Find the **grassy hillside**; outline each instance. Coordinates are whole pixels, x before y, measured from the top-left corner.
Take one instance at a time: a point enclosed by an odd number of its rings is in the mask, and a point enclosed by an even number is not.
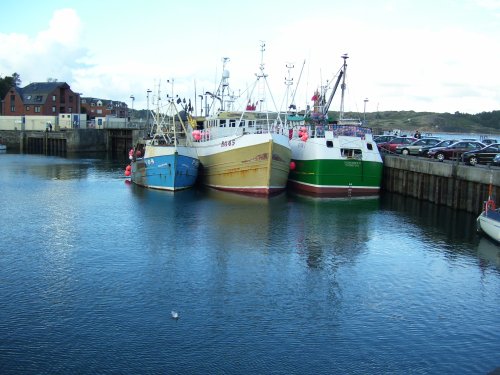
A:
[[[500,134],[500,111],[486,112],[474,115],[459,113],[439,113],[406,111],[384,111],[386,112],[366,113],[366,117],[367,125],[372,128],[377,132],[390,131],[394,129],[399,129],[406,132],[412,132],[418,129],[422,133],[432,133],[441,132],[448,133],[452,132],[463,133],[492,134]],[[346,114],[346,117],[359,117],[359,114]],[[332,117],[337,118],[337,113],[334,113]]]

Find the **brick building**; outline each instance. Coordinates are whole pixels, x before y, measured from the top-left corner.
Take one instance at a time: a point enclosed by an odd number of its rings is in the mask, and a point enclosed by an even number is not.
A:
[[[102,99],[89,97],[81,97],[81,103],[82,111],[87,114],[88,120],[92,120],[98,117],[105,117],[110,116],[120,118],[126,118],[129,116],[129,112],[127,104],[123,102]]]
[[[2,101],[2,114],[5,116],[57,116],[60,114],[80,114],[81,110],[80,105],[80,95],[72,91],[69,85],[64,82],[38,82],[29,84],[23,88],[19,87],[12,87],[7,93]]]

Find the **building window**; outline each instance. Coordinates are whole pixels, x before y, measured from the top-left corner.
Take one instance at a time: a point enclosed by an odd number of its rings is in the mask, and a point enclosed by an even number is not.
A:
[[[72,103],[73,101],[73,96],[69,96],[69,102]]]
[[[102,110],[100,109],[98,109],[97,112],[97,114],[102,114]]]
[[[54,106],[52,106],[52,113],[55,113],[56,111],[56,107]]]
[[[72,107],[69,107],[68,110],[69,113],[73,112],[72,111]],[[68,114],[68,116],[69,116],[69,115]]]
[[[25,108],[26,111],[30,111],[30,106],[28,105],[26,105]]]
[[[35,106],[34,109],[35,113],[40,113],[41,112],[40,108],[42,107],[38,106]]]
[[[56,102],[54,101],[56,101],[56,97],[54,94],[52,97],[52,101]]]
[[[15,101],[15,95],[10,95],[10,99],[12,103],[13,102]]]
[[[11,105],[11,112],[15,112],[15,105]]]

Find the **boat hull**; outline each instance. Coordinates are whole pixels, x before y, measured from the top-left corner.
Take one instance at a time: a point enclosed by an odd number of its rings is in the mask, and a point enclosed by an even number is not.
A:
[[[481,213],[477,219],[478,227],[481,231],[497,242],[500,242],[500,212],[493,210],[488,210]]]
[[[201,166],[200,179],[203,184],[220,190],[231,191],[248,194],[269,195],[283,191],[286,187],[290,165],[291,151],[287,136],[279,134],[266,133],[264,134],[248,134],[240,136],[226,137],[213,140],[196,145]]]
[[[198,176],[199,162],[194,149],[189,147],[147,146],[144,157],[138,158],[131,163],[131,181],[140,186],[155,189],[174,191],[190,188],[195,184]]]
[[[315,138],[309,139],[305,142],[300,139],[292,139],[291,144],[294,169],[290,171],[289,182],[290,188],[299,192],[316,196],[333,197],[363,196],[378,195],[381,187],[383,163],[377,148],[371,138],[367,139],[359,137],[327,137],[325,138]],[[346,150],[359,150],[359,154],[353,155],[355,157],[345,156]],[[371,142],[371,151],[366,145]]]

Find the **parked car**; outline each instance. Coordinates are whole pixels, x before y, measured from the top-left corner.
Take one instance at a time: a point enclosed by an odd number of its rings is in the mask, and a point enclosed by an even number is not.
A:
[[[463,153],[468,151],[477,150],[485,147],[485,145],[480,142],[476,141],[460,141],[451,145],[444,147],[431,148],[428,152],[428,158],[435,158],[440,161],[456,159],[461,157]]]
[[[395,150],[396,153],[406,155],[418,155],[421,148],[427,146],[433,147],[442,140],[438,138],[434,138],[428,137],[430,138],[421,138],[410,144],[406,144],[398,145]]]
[[[489,138],[484,138],[486,139],[482,139],[481,142],[482,143],[486,145],[494,144],[499,143],[498,140]]]
[[[500,166],[500,154],[497,154],[493,159],[491,163],[492,166]]]
[[[437,143],[433,146],[431,145],[427,146],[423,146],[419,149],[418,154],[421,156],[427,156],[428,151],[432,148],[439,147],[445,147],[450,145],[459,141],[458,139],[455,139],[451,140],[443,140]]]
[[[496,155],[500,153],[500,143],[495,143],[497,144],[492,144],[478,150],[470,151],[463,153],[462,158],[465,163],[473,166],[477,164],[484,164],[491,163]]]
[[[416,141],[417,139],[413,137],[396,137],[391,140],[387,142],[379,143],[377,145],[380,151],[390,152],[394,153],[398,145],[408,145]]]
[[[394,135],[377,135],[373,137],[373,139],[377,144],[387,142],[391,140],[397,136]]]

